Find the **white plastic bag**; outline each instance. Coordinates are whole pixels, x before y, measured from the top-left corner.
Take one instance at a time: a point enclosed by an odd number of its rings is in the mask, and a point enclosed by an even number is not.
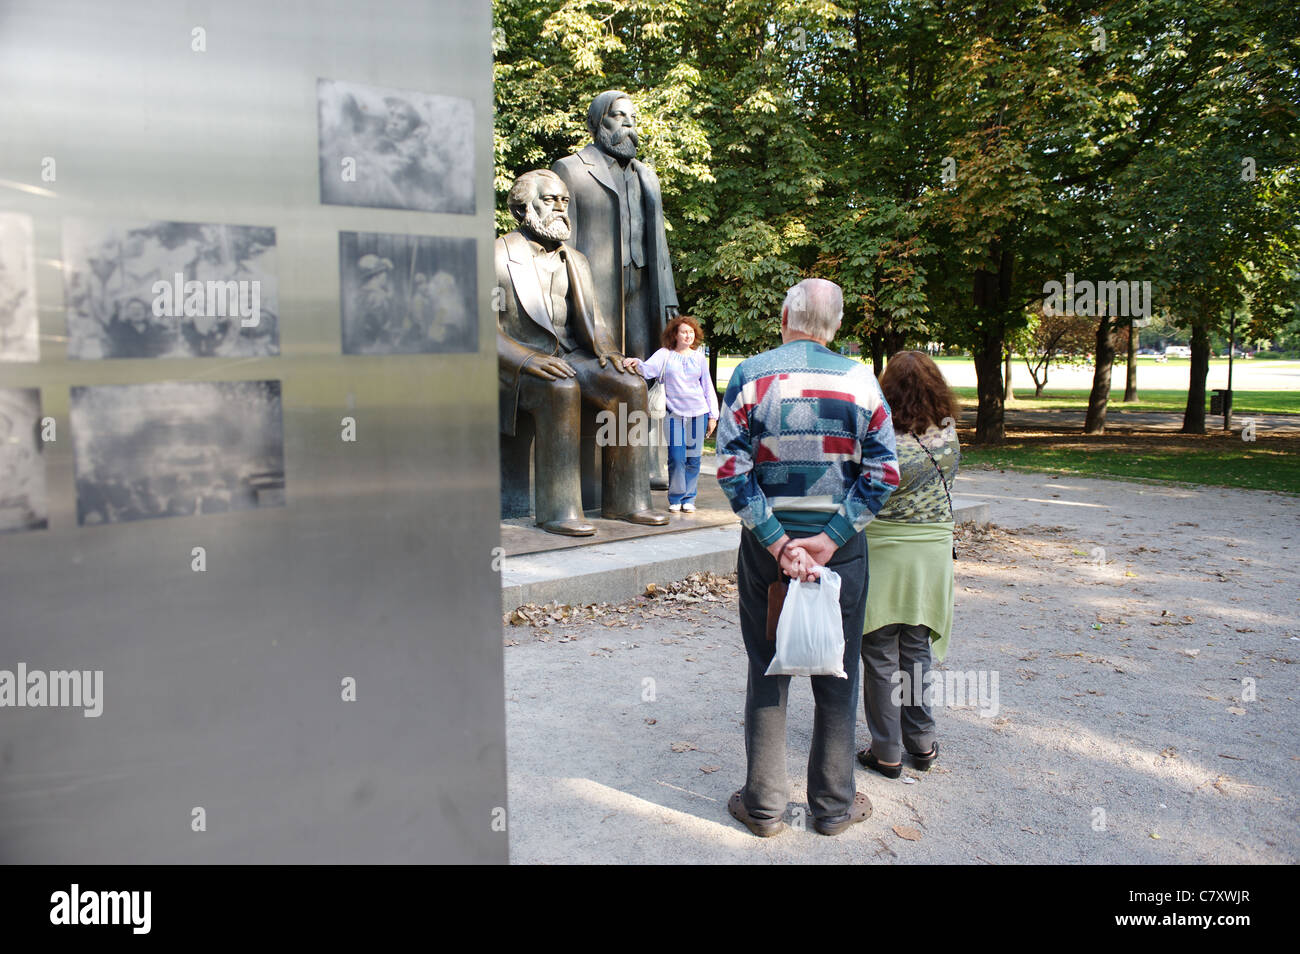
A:
[[[839,598],[841,583],[839,575],[825,567],[815,567],[819,580],[813,583],[793,581],[789,584],[777,626],[775,655],[765,675],[816,676],[827,675],[848,679],[842,665],[845,647]]]

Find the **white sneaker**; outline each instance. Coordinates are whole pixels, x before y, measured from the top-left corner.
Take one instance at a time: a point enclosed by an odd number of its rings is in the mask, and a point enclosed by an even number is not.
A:
[[[696,511],[696,507],[694,503],[687,502],[681,505],[681,511],[688,513],[692,513]]]
[[[683,509],[681,504],[674,503],[669,505],[669,511],[674,513],[679,512]]]

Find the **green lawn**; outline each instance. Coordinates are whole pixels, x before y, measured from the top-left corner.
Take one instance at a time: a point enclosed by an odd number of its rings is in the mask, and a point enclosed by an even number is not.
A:
[[[1030,440],[1010,440],[1005,446],[963,448],[963,466],[984,467],[1122,479],[1146,479],[1300,493],[1300,441],[1276,439],[1246,443],[1237,438],[1207,439],[1172,435],[1141,439],[1118,435],[1096,441],[1063,440],[1060,436]]]

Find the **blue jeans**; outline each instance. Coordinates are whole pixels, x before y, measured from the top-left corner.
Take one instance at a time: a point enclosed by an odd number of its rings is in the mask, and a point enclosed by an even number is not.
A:
[[[764,675],[775,653],[775,643],[766,640],[767,588],[781,574],[775,560],[747,528],[742,533],[737,565],[741,630],[748,657],[748,678],[745,714],[747,777],[741,798],[750,814],[757,819],[780,819],[788,805],[788,785],[786,771],[786,706],[790,677]],[[861,532],[836,551],[828,565],[841,577],[840,603],[845,641],[843,664],[847,679],[830,676],[810,677],[816,706],[807,774],[808,802],[813,818],[833,823],[847,818],[855,797],[855,731],[860,668],[861,630],[867,591],[867,550],[865,538]]]
[[[703,447],[708,423],[707,413],[693,418],[669,413],[667,419],[668,463],[669,480],[668,497],[670,504],[680,504],[692,502],[696,499]]]

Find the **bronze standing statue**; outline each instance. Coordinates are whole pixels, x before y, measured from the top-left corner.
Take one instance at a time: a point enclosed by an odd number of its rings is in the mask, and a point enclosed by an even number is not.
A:
[[[638,140],[635,108],[627,94],[617,89],[600,93],[589,106],[586,125],[594,141],[575,154],[559,159],[552,168],[567,184],[573,200],[570,210],[574,245],[591,263],[598,304],[625,354],[644,360],[660,347],[664,325],[679,312],[664,225],[661,188],[655,171],[635,158]],[[657,429],[651,440],[651,463],[656,489],[667,489],[666,452]]]
[[[553,171],[535,170],[518,177],[508,196],[509,210],[521,227],[497,239],[495,246],[496,281],[503,293],[499,307],[498,345],[500,376],[501,433],[514,436],[519,413],[532,415],[535,425],[535,522],[549,532],[577,536],[594,534],[595,528],[583,518],[579,470],[580,412],[584,401],[619,418],[647,412],[647,391],[643,379],[622,369],[623,353],[604,323],[587,257],[564,243],[570,236],[568,187]],[[622,440],[603,448],[602,516],[647,525],[665,525],[667,514],[651,509],[647,445]]]

